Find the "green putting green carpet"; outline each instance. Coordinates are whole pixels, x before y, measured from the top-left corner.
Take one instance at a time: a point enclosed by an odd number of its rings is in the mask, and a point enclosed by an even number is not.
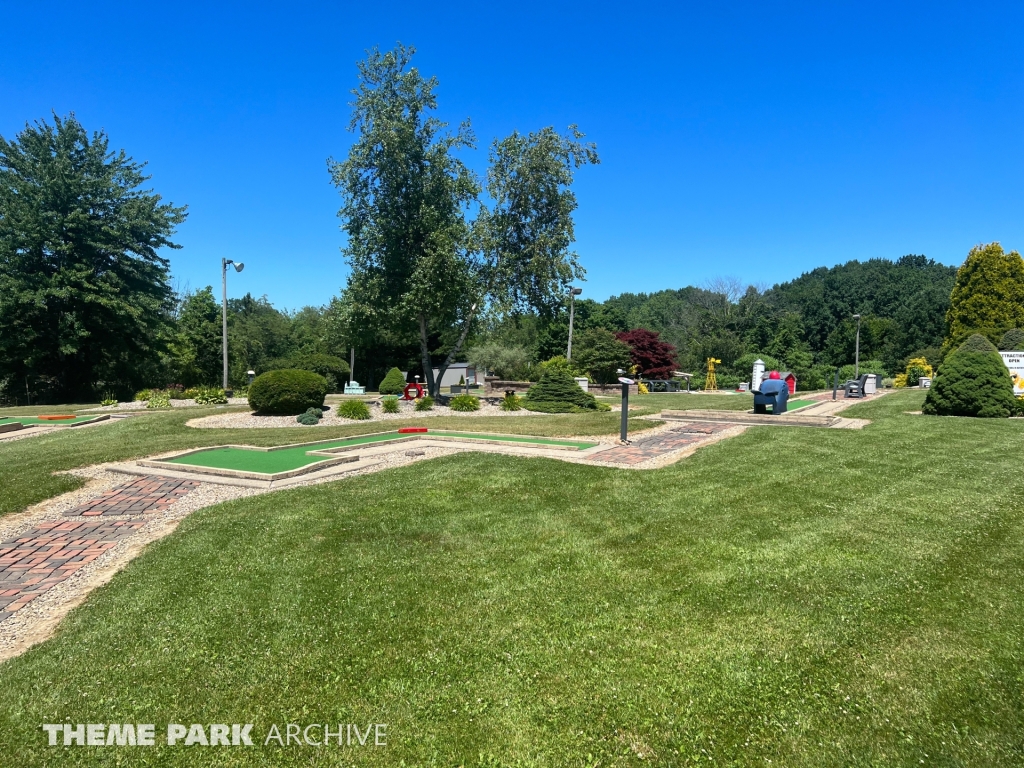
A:
[[[789,411],[800,408],[810,405],[816,404],[816,401],[810,400],[794,400],[788,402],[787,406]]]
[[[564,446],[584,450],[598,443],[522,436],[495,435],[484,433],[470,433],[433,431],[428,433],[399,434],[395,432],[357,437],[312,445],[303,445],[282,448],[270,451],[257,451],[231,447],[214,448],[167,460],[172,463],[268,474],[273,474],[292,471],[328,459],[322,456],[310,456],[309,452],[364,445],[418,437],[447,437],[529,444],[540,446]]]

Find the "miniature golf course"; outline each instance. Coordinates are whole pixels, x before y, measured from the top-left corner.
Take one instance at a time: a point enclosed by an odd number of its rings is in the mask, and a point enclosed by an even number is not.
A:
[[[18,422],[25,426],[76,426],[100,420],[107,414],[80,416],[69,414],[55,414],[54,417],[40,416],[0,416],[0,424],[5,424],[13,422]]]
[[[482,433],[470,433],[424,430],[416,433],[390,432],[310,444],[302,444],[267,450],[255,449],[233,446],[225,446],[203,450],[162,460],[166,463],[273,475],[293,471],[325,461],[324,452],[355,448],[394,441],[401,441],[419,438],[443,438],[487,442],[503,442],[541,447],[583,450],[596,446],[597,442],[592,442]]]
[[[795,400],[788,402],[787,407],[789,411],[808,406],[816,404],[816,401],[810,400]]]

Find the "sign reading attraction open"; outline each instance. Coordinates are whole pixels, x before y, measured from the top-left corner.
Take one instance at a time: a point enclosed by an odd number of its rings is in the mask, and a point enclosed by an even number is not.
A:
[[[1024,394],[1024,351],[1001,351],[1000,354],[1011,375],[1014,385],[1014,394],[1019,395]]]

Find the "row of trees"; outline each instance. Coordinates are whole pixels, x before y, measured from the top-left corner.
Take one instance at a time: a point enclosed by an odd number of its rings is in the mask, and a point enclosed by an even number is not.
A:
[[[851,315],[861,314],[860,355],[862,369],[890,374],[903,369],[908,359],[919,357],[940,361],[956,270],[920,256],[910,255],[895,261],[878,259],[813,270],[792,281],[765,288],[745,285],[735,280],[717,279],[702,287],[691,286],[648,294],[623,294],[604,301],[577,300],[575,306],[573,360],[600,381],[589,360],[597,350],[608,352],[609,337],[639,329],[658,335],[658,343],[671,345],[670,362],[633,361],[647,375],[660,378],[670,366],[701,375],[710,356],[723,360],[717,371],[720,385],[729,386],[749,378],[753,362],[759,356],[772,366],[794,371],[802,388],[821,388],[831,381],[835,370],[854,363],[857,324]],[[523,373],[542,361],[566,352],[568,336],[568,307],[550,316],[533,315],[497,319],[481,332],[485,341],[470,353],[479,359],[519,361],[506,367]]]
[[[702,286],[576,302],[573,361],[564,361],[568,339],[567,287],[585,275],[572,245],[575,171],[599,161],[595,149],[574,126],[563,135],[548,127],[491,142],[485,178],[478,178],[461,158],[477,145],[468,120],[452,131],[437,118],[436,79],[423,77],[412,64],[414,50],[400,45],[390,52],[371,51],[360,65],[350,128],[357,136],[345,160],[328,162],[331,178],[342,196],[341,219],[351,277],[329,306],[284,313],[252,295],[229,302],[231,382],[244,384],[246,371],[291,366],[314,369],[340,382],[348,374],[345,352],[354,345],[362,381],[373,386],[392,366],[419,373],[436,393],[435,369],[466,358],[505,378],[535,378],[546,364],[588,372],[598,383],[612,380],[617,369],[634,366],[647,377],[666,377],[677,368],[700,375],[708,357],[720,358],[719,380],[725,387],[748,377],[755,357],[795,372],[802,387],[824,387],[836,368],[853,363],[858,312],[862,369],[895,374],[913,357],[937,366],[954,341],[978,330],[998,344],[1006,330],[1024,326],[1024,265],[996,244],[976,248],[960,271],[914,255],[820,268],[768,289],[723,279]],[[210,288],[179,294],[172,290],[166,251],[188,212],[147,189],[143,165],[111,147],[104,133],[88,134],[75,117],[27,125],[13,142],[0,138],[0,396],[71,400],[148,386],[216,384],[221,377],[219,307]]]

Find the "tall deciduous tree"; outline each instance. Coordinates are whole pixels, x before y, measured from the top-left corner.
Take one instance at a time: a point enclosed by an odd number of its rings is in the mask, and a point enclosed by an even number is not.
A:
[[[579,143],[582,135],[572,127],[566,137],[549,128],[525,136],[517,133],[493,144],[486,188],[493,206],[489,209],[480,203],[481,184],[454,153],[476,146],[467,120],[454,132],[431,114],[437,109],[436,78],[425,78],[410,64],[415,50],[401,45],[385,54],[375,49],[359,65],[360,85],[355,89],[351,129],[359,135],[344,162],[328,161],[332,177],[344,200],[339,214],[349,241],[343,250],[352,269],[344,295],[350,339],[357,339],[371,327],[378,336],[382,327],[394,338],[416,334],[425,378],[431,393],[436,395],[440,378],[465,343],[474,320],[487,308],[500,313],[531,309],[548,312],[558,305],[570,281],[583,275],[575,253],[568,250],[573,240],[572,214],[577,202],[569,189],[575,168],[598,160],[593,146]],[[438,359],[439,377],[433,377],[434,359]],[[480,213],[474,221],[468,217],[472,209]]]
[[[214,298],[211,285],[185,296],[180,305],[175,332],[170,343],[171,363],[176,382],[188,387],[196,385],[213,385],[219,381],[222,369],[222,331],[221,310]]]
[[[32,389],[44,387],[61,399],[88,395],[96,384],[131,386],[141,382],[158,363],[161,333],[168,321],[171,297],[167,260],[159,256],[159,248],[178,248],[169,238],[186,217],[186,209],[162,202],[160,196],[142,188],[149,177],[124,151],[111,151],[106,133],[88,134],[74,116],[55,117],[52,124],[42,121],[27,126],[12,142],[0,137],[0,381],[20,390],[24,379]]]

